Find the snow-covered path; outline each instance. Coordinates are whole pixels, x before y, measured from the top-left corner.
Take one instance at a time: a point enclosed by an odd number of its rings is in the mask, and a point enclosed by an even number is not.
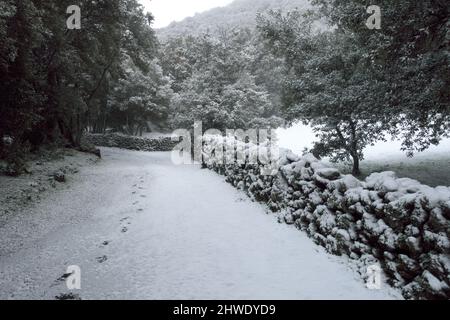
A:
[[[357,274],[351,270],[344,260],[327,254],[304,235],[294,228],[276,223],[274,215],[266,215],[263,206],[251,202],[244,194],[225,183],[222,177],[194,166],[173,166],[168,153],[150,153],[103,149],[104,160],[98,165],[83,169],[68,188],[60,189],[29,211],[20,213],[0,229],[0,298],[52,299],[56,296],[68,292],[64,281],[58,280],[66,271],[68,265],[77,265],[81,267],[82,290],[76,292],[82,299],[391,299],[399,296],[388,289],[369,291]]]

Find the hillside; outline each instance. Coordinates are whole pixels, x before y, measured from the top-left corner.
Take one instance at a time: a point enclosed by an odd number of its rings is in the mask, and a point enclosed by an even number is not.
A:
[[[215,8],[205,12],[197,14],[195,16],[187,18],[180,22],[174,22],[167,27],[157,30],[158,37],[162,40],[175,36],[188,34],[193,35],[199,34],[207,31],[216,32],[222,29],[226,29],[239,26],[251,28],[255,26],[256,22],[255,18],[258,13],[273,9],[291,10],[297,8],[301,10],[305,10],[311,6],[308,0],[237,0],[225,7]]]

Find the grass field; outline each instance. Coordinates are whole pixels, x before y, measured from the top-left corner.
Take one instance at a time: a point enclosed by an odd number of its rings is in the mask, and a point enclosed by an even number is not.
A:
[[[442,141],[440,145],[432,147],[425,152],[416,154],[413,158],[409,158],[401,150],[401,143],[397,141],[382,142],[370,147],[365,150],[365,159],[361,164],[361,168],[363,175],[362,179],[374,172],[389,171],[395,171],[399,177],[406,177],[418,180],[422,183],[432,186],[450,186],[450,138]],[[296,153],[301,154],[305,147],[310,148],[315,138],[314,134],[310,128],[302,125],[297,125],[291,128],[278,130],[279,143],[281,147],[290,149]],[[331,165],[336,166],[346,173],[351,172],[350,164],[339,163]]]

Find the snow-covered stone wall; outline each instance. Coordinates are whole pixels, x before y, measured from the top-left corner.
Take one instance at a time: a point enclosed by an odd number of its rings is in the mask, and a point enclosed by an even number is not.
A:
[[[328,167],[311,155],[301,157],[286,151],[280,156],[278,173],[271,176],[263,175],[259,166],[254,164],[240,165],[236,164],[226,165],[209,158],[205,166],[225,176],[228,182],[244,191],[256,201],[267,203],[271,210],[280,213],[280,219],[304,231],[318,244],[324,247],[331,253],[338,255],[346,255],[366,265],[380,264],[392,285],[401,289],[405,299],[450,299],[450,187],[431,188],[411,179],[399,178],[392,172],[374,173],[363,182],[350,175],[342,175],[338,170]]]
[[[174,142],[171,137],[153,138],[144,138],[119,134],[115,133],[109,134],[85,134],[83,137],[84,141],[90,144],[101,147],[113,147],[131,150],[142,151],[162,151],[160,152],[172,151],[179,142]]]

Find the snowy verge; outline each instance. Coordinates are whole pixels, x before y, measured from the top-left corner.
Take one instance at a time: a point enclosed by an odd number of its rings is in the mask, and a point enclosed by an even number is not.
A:
[[[329,252],[338,255],[346,255],[364,265],[380,264],[389,279],[389,284],[401,289],[405,299],[450,299],[450,187],[431,188],[414,180],[405,178],[397,178],[394,172],[375,173],[361,181],[350,175],[342,175],[337,169],[331,168],[310,155],[300,157],[287,150],[280,155],[277,174],[268,176],[262,173],[263,167],[257,164],[223,164],[227,162],[213,157],[208,157],[223,140],[208,139],[204,147],[207,168],[225,176],[227,181],[236,187],[245,191],[253,200],[266,203],[273,212],[280,212],[280,219],[289,224],[294,224]]]
[[[17,177],[13,177],[0,175],[0,227],[12,216],[19,211],[38,202],[47,196],[50,191],[62,188],[65,182],[70,181],[71,177],[79,172],[80,168],[92,165],[99,161],[99,157],[91,153],[82,152],[71,149],[59,149],[48,154],[44,153],[35,156],[27,162],[28,173]]]

